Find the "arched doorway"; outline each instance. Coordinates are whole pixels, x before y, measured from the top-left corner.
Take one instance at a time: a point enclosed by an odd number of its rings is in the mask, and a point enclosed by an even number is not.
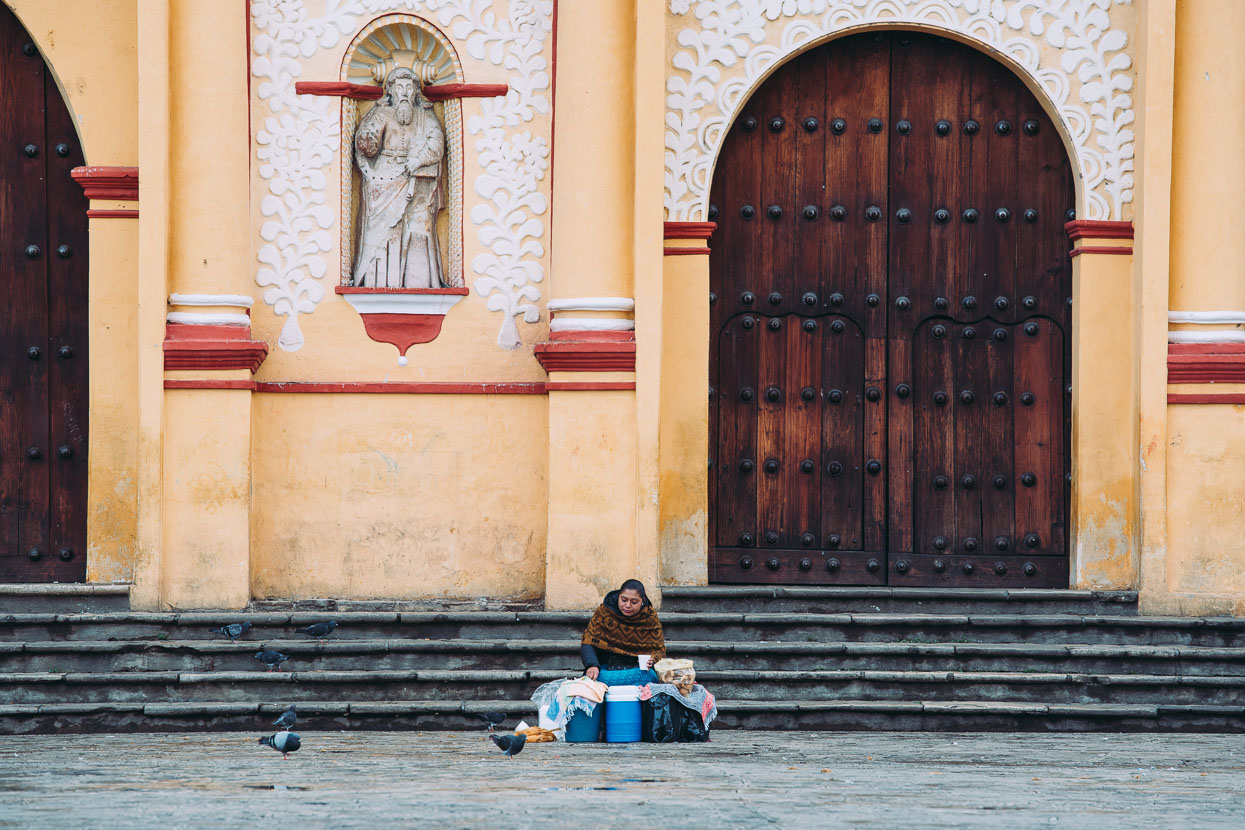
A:
[[[1071,342],[1071,267],[1064,225],[1075,202],[1071,166],[1057,131],[1034,96],[1010,70],[973,49],[947,39],[911,32],[857,34],[817,47],[785,64],[754,94],[731,128],[715,170],[709,217],[718,223],[711,255],[710,432],[710,581],[722,582],[1064,587],[1068,586]]]
[[[87,200],[69,172],[84,161],[69,110],[31,37],[7,6],[0,9],[0,75],[5,82],[0,104],[0,308],[0,582],[73,582],[85,578],[87,474],[88,340]]]

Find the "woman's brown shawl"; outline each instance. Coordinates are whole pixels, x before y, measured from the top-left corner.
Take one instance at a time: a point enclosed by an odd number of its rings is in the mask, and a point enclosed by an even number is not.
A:
[[[646,605],[636,614],[630,617],[624,616],[619,612],[603,604],[597,608],[584,633],[581,643],[616,653],[630,656],[651,655],[655,662],[665,657],[664,633],[656,613],[651,606]]]

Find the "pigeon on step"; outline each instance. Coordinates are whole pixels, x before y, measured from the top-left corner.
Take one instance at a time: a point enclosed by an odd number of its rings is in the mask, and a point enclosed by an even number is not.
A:
[[[505,714],[500,712],[486,712],[484,713],[477,713],[476,717],[483,721],[487,725],[490,735],[494,732],[495,728],[501,725],[505,722],[506,718]]]
[[[282,753],[284,760],[288,759],[289,753],[297,751],[301,745],[301,740],[298,734],[287,731],[282,731],[269,736],[259,738],[258,742]]]
[[[497,735],[495,734],[491,736],[492,740],[507,757],[511,759],[516,755],[520,753],[526,741],[526,735],[521,734],[511,735]]]
[[[339,624],[335,621],[329,621],[310,625],[302,629],[299,629],[297,633],[304,634],[313,637],[322,642]]]
[[[269,666],[268,671],[272,671],[275,667],[279,672],[281,664],[289,659],[289,657],[273,649],[266,649],[255,654],[255,658]]]
[[[233,642],[248,632],[253,625],[249,622],[242,622],[229,624],[218,628],[210,628],[209,632],[215,634],[226,636]]]
[[[287,730],[295,724],[297,719],[296,710],[296,704],[291,704],[287,710],[276,720],[272,723],[283,730]]]

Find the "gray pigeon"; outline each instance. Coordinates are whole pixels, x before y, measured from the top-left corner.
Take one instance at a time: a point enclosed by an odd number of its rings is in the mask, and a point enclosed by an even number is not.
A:
[[[281,664],[289,659],[289,657],[273,649],[266,649],[255,654],[255,658],[269,666],[268,671],[272,671],[275,667],[279,672]]]
[[[297,751],[301,745],[301,740],[298,734],[285,731],[280,731],[271,736],[262,737],[257,740],[260,744],[268,746],[277,751],[282,752],[284,760],[288,759],[288,754]]]
[[[273,724],[284,730],[287,730],[294,725],[297,719],[296,710],[296,704],[291,704],[289,707]]]
[[[505,714],[500,712],[486,712],[484,713],[477,713],[476,717],[483,721],[487,725],[489,733],[493,733],[496,727],[501,725],[505,722],[506,718]]]
[[[308,635],[322,641],[339,625],[336,621],[329,621],[327,622],[315,623],[297,631],[299,633]]]
[[[251,629],[252,625],[250,622],[242,622],[229,624],[218,628],[210,628],[209,633],[217,634],[227,636],[232,642],[245,634]]]
[[[506,735],[497,735],[495,734],[491,736],[492,740],[507,757],[511,759],[521,752],[526,741],[526,735],[522,734]]]

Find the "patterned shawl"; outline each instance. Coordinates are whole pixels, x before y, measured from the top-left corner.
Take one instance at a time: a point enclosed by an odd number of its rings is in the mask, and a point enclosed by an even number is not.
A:
[[[626,617],[617,609],[616,590],[607,596],[606,600],[596,610],[583,635],[581,643],[616,653],[631,656],[643,654],[651,655],[654,663],[665,656],[664,632],[656,613],[650,604],[645,604],[634,616]]]

